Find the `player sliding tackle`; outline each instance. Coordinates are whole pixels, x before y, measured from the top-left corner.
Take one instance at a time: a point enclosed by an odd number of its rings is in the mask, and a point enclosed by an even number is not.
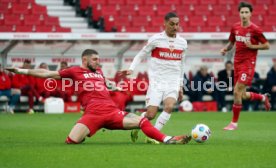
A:
[[[85,110],[85,112],[72,129],[65,142],[68,144],[78,144],[83,142],[87,136],[90,137],[96,133],[99,129],[104,128],[114,130],[126,130],[139,128],[149,137],[161,142],[168,144],[187,144],[191,139],[191,137],[186,135],[176,136],[168,136],[162,133],[154,127],[151,124],[145,117],[141,117],[134,114],[119,110],[110,97],[109,92],[106,86],[104,77],[101,70],[97,68],[99,64],[99,55],[95,50],[87,49],[82,54],[82,65],[68,68],[60,71],[51,71],[43,69],[32,69],[6,68],[11,72],[24,74],[44,78],[56,78],[54,79],[68,78],[72,79],[75,84],[77,84],[76,91]]]
[[[155,126],[159,131],[167,123],[170,118],[172,112],[177,100],[181,101],[183,97],[183,87],[184,65],[184,57],[187,50],[187,41],[178,35],[177,36],[177,32],[179,27],[179,17],[174,13],[169,12],[165,15],[164,19],[165,31],[160,33],[156,34],[149,39],[146,45],[135,57],[129,69],[121,71],[121,75],[131,75],[136,66],[140,63],[142,59],[149,55],[151,56],[150,60],[148,73],[149,75],[149,87],[147,91],[146,99],[146,103],[147,111],[141,114],[150,120],[154,119],[158,111],[158,108],[161,102],[163,102],[164,109],[156,120]],[[138,131],[133,129],[131,136],[133,142],[137,141],[138,135]],[[146,143],[157,143],[150,139],[146,139]]]
[[[251,4],[245,2],[241,2],[238,8],[240,15],[241,21],[237,23],[232,27],[229,39],[229,43],[221,51],[222,55],[224,55],[233,48],[234,44],[236,44],[236,50],[234,60],[234,81],[235,85],[234,90],[234,102],[232,110],[233,110],[233,116],[232,121],[229,125],[224,128],[224,130],[233,130],[237,129],[239,116],[240,112],[242,108],[242,99],[248,99],[252,101],[256,100],[264,102],[265,108],[268,112],[270,110],[271,106],[269,101],[268,94],[264,94],[264,95],[251,92],[246,92],[246,87],[251,85],[255,70],[256,59],[258,50],[265,50],[269,49],[269,43],[263,34],[260,28],[250,21],[253,9]]]

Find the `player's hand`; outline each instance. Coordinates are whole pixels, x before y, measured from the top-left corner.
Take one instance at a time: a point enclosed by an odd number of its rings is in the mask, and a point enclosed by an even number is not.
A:
[[[134,72],[131,70],[122,70],[118,72],[119,77],[120,76],[125,76],[130,75]]]
[[[4,69],[7,70],[7,71],[15,73],[19,73],[19,68],[12,67],[8,67]]]
[[[249,41],[247,41],[243,43],[247,46],[245,47],[247,47],[251,49],[255,49],[251,42]]]
[[[227,50],[228,49],[224,48],[220,50],[220,53],[223,55],[221,56],[225,56],[225,55],[227,51]]]

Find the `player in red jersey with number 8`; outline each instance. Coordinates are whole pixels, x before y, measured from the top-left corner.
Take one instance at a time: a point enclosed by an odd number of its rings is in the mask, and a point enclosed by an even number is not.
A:
[[[255,72],[255,67],[257,54],[258,50],[265,50],[269,49],[269,43],[263,34],[262,30],[260,28],[250,21],[252,14],[253,8],[251,4],[246,2],[241,2],[238,8],[240,16],[241,21],[234,24],[231,30],[229,39],[229,43],[221,50],[221,54],[224,55],[233,48],[234,44],[236,44],[236,48],[234,60],[234,81],[235,85],[234,90],[234,102],[232,110],[234,115],[230,124],[223,129],[226,130],[233,130],[237,129],[239,116],[240,112],[242,108],[242,99],[248,99],[252,101],[256,100],[264,102],[265,107],[268,112],[271,107],[269,101],[268,94],[264,94],[264,95],[251,92],[246,92],[246,87],[251,85],[252,80]]]

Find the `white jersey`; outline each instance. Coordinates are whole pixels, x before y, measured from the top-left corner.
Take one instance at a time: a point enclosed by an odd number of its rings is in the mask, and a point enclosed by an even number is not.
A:
[[[149,77],[150,87],[158,88],[164,90],[175,88],[179,89],[179,86],[183,85],[185,54],[187,50],[187,41],[183,38],[178,35],[174,38],[168,37],[164,31],[160,33],[156,34],[149,39],[147,45],[143,47],[143,48],[135,57],[129,69],[134,70],[136,66],[140,63],[142,59],[149,55],[151,56],[149,63],[148,73]]]

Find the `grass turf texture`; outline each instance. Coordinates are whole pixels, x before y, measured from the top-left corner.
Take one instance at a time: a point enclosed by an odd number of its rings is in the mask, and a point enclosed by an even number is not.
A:
[[[144,143],[144,136],[141,131],[138,142],[134,144],[130,142],[130,131],[104,131],[100,130],[94,137],[86,139],[86,143],[79,145],[67,145],[63,143],[73,125],[81,115],[79,114],[49,115],[41,114],[28,115],[24,114],[9,115],[5,114],[0,114],[0,167],[3,168],[28,168],[47,167],[52,168],[56,167],[63,168],[75,167],[79,168],[84,167],[129,167],[185,167],[189,168],[198,167],[236,168],[245,167],[252,168],[269,167],[274,168],[276,164],[276,113],[258,112],[247,113],[243,112],[240,119],[239,130],[228,132],[221,130],[229,121],[231,117],[231,113],[174,113],[169,123],[164,127],[163,132],[172,135],[176,135],[186,133],[190,133],[191,128],[198,123],[204,123],[208,125],[212,131],[212,135],[208,142],[200,144],[193,141],[187,145],[153,145]]]

